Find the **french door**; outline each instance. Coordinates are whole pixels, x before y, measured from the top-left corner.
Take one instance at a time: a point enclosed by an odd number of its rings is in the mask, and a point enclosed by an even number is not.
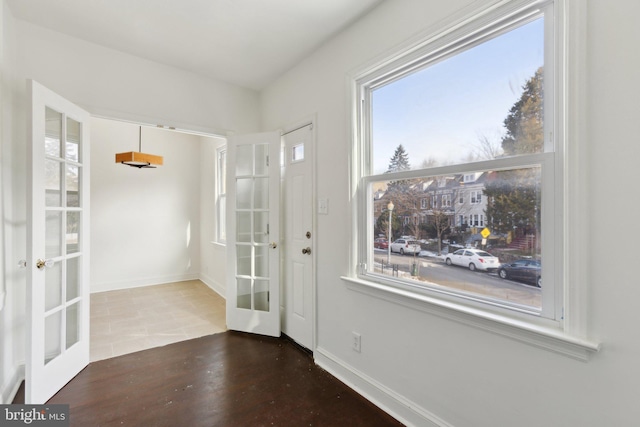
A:
[[[278,132],[237,136],[229,139],[227,154],[227,287],[227,325],[229,329],[280,337],[280,253],[281,249],[279,215],[280,191],[280,166],[281,138]]]
[[[89,363],[89,126],[90,114],[34,81],[28,81],[28,91],[31,102],[28,153],[29,168],[28,177],[27,278],[27,337],[25,403],[38,404],[45,402]]]

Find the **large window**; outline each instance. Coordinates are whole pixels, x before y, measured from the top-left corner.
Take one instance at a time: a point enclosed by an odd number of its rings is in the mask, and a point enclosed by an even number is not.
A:
[[[513,1],[443,34],[356,80],[358,120],[357,139],[358,164],[357,257],[358,277],[381,285],[489,311],[526,318],[549,325],[561,325],[563,296],[561,275],[562,217],[563,165],[560,133],[556,131],[559,119],[554,104],[561,83],[555,59],[554,1]],[[422,250],[406,255],[373,247],[374,239],[382,237],[392,241],[407,235],[419,242]],[[524,276],[506,267],[521,260],[534,260],[538,267]],[[421,221],[407,221],[420,215]]]

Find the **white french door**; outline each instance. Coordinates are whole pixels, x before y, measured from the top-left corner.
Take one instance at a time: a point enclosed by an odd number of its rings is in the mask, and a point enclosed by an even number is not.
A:
[[[34,81],[28,81],[30,103],[30,132],[28,144],[29,178],[28,189],[27,266],[27,339],[25,403],[38,404],[45,402],[89,363],[89,163],[89,114],[85,111]]]
[[[227,153],[227,290],[227,325],[229,329],[272,336],[280,336],[280,240],[279,212],[280,194],[280,166],[281,138],[278,132],[237,136],[229,139]]]

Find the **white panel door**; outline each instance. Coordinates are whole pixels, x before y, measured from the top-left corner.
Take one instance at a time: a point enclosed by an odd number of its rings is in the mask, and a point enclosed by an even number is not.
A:
[[[312,126],[306,126],[284,135],[284,207],[285,205],[284,226],[285,243],[282,320],[282,329],[284,333],[306,348],[313,350],[313,329],[314,321],[313,304],[314,298],[313,273],[313,242],[315,238],[313,230],[313,187],[312,183],[313,169],[313,136]]]
[[[28,156],[30,168],[28,189],[27,328],[27,348],[25,394],[25,403],[40,404],[45,402],[89,363],[89,313],[90,307],[89,282],[89,114],[36,82],[28,81],[28,89],[31,102]]]
[[[280,246],[279,215],[280,193],[280,133],[273,132],[238,136],[229,139],[227,157],[227,256],[228,264],[227,287],[227,325],[229,329],[280,337]]]

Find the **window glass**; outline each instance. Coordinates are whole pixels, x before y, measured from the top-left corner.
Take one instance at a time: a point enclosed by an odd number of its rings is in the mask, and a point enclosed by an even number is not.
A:
[[[524,17],[502,17],[469,35],[460,30],[458,41],[450,47],[423,48],[423,56],[413,55],[405,64],[400,60],[380,74],[359,81],[363,100],[361,113],[364,163],[361,190],[368,205],[359,208],[359,231],[366,236],[366,246],[359,249],[362,276],[393,286],[411,285],[408,289],[440,292],[446,289],[448,294],[558,320],[553,280],[545,280],[545,289],[540,288],[542,273],[523,281],[500,268],[521,260],[541,261],[544,250],[553,253],[553,233],[555,180],[555,144],[545,141],[545,127],[552,125],[554,117],[545,108],[545,89],[553,91],[553,69],[545,70],[545,47],[553,45],[553,34],[545,23],[544,10],[535,10]],[[417,241],[420,250],[403,251],[375,248],[373,242],[378,237],[393,242],[408,236]],[[543,245],[544,227],[550,231],[547,246]]]
[[[462,163],[499,157],[541,152],[543,148],[542,113],[541,109],[544,56],[544,26],[543,17],[485,42],[376,89],[372,93],[372,122],[373,174]],[[473,181],[473,175],[467,175],[465,181]]]

